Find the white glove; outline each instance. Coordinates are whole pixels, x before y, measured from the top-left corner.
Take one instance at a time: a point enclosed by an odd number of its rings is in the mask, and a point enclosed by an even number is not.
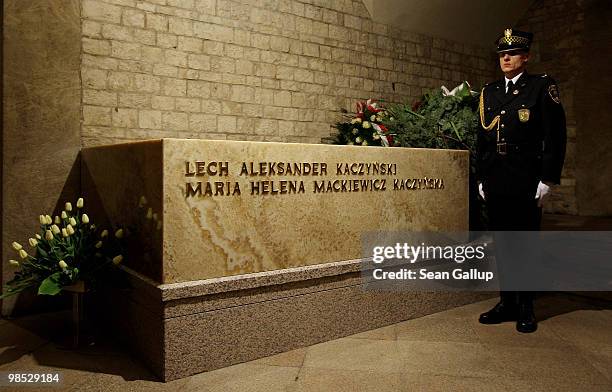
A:
[[[483,184],[481,183],[479,183],[478,188],[479,193],[483,200],[485,200],[485,194],[483,188]]]
[[[546,196],[550,191],[550,187],[542,182],[540,180],[536,193],[535,198],[538,199],[538,207],[542,207],[543,205],[543,201]]]

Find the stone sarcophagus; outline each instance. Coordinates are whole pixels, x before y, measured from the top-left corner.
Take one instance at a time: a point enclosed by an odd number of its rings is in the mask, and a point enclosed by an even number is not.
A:
[[[109,225],[134,227],[124,266],[132,285],[120,294],[109,317],[114,327],[121,329],[142,359],[165,381],[265,356],[397,322],[482,298],[478,294],[365,292],[360,287],[361,234],[367,231],[386,230],[454,231],[468,230],[468,153],[464,151],[171,139],[163,139],[83,149],[82,184],[86,197],[94,202]]]

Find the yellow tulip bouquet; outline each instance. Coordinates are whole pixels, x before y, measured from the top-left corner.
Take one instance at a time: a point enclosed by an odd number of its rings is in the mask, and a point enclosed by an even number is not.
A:
[[[28,240],[31,250],[27,250],[19,243],[13,242],[12,247],[18,254],[20,260],[10,259],[9,264],[18,269],[12,280],[7,282],[5,291],[0,298],[11,296],[31,287],[38,287],[38,294],[47,295],[55,295],[61,292],[62,288],[72,285],[81,280],[88,286],[94,285],[101,275],[111,267],[122,262],[122,240],[125,235],[123,228],[116,229],[113,235],[109,234],[109,230],[96,227],[84,211],[84,199],[78,198],[75,210],[70,202],[65,203],[65,207],[59,216],[39,215],[40,232]]]

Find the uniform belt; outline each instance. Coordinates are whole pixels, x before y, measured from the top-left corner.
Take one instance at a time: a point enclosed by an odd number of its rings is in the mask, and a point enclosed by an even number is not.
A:
[[[518,144],[502,142],[498,142],[496,146],[496,152],[501,155],[505,155],[508,153],[533,152],[542,152],[542,147],[541,143],[539,144],[528,143]]]

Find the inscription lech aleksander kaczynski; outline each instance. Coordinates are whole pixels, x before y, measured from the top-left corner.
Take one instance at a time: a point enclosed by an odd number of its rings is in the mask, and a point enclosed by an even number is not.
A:
[[[185,197],[239,196],[244,193],[255,196],[266,195],[298,194],[307,192],[320,193],[397,191],[408,190],[429,190],[444,189],[444,180],[440,178],[398,178],[397,163],[360,162],[328,164],[324,162],[242,162],[231,166],[229,161],[185,161],[185,177],[190,179],[186,184]],[[197,177],[206,177],[208,181],[197,181]],[[236,173],[238,178],[244,178],[243,183],[236,181]],[[318,179],[332,175],[337,178]],[[223,179],[234,174],[233,180]],[[264,180],[258,180],[257,177],[268,177]]]

